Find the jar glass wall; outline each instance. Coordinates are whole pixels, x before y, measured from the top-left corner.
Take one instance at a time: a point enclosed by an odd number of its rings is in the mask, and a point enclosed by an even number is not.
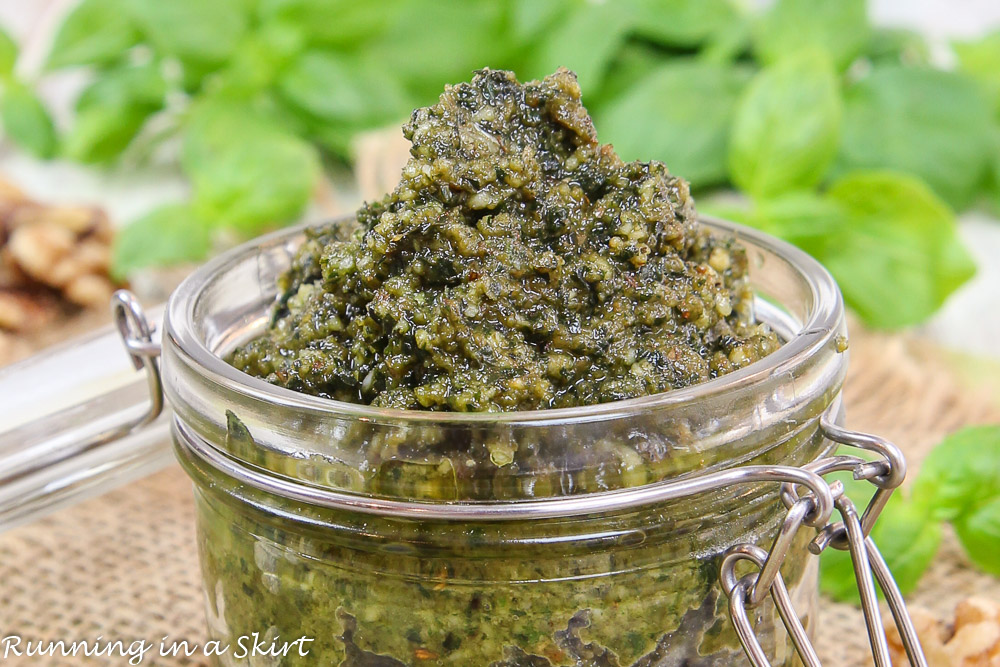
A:
[[[164,383],[175,411],[174,434],[179,457],[195,483],[201,553],[212,638],[235,643],[243,635],[284,642],[308,636],[308,658],[293,648],[280,664],[411,665],[603,665],[738,664],[744,659],[718,583],[718,556],[732,545],[749,542],[768,548],[785,512],[775,484],[749,483],[651,503],[621,503],[622,491],[641,490],[737,466],[760,464],[802,465],[823,456],[831,445],[817,433],[819,416],[836,401],[846,366],[842,304],[834,282],[818,264],[789,245],[726,223],[706,221],[718,233],[736,234],[748,249],[759,317],[773,326],[786,343],[768,358],[712,382],[655,396],[582,408],[503,414],[414,413],[327,401],[274,387],[227,366],[223,355],[264,328],[277,281],[302,237],[301,231],[284,232],[226,254],[192,276],[175,294],[168,307],[164,339]],[[816,574],[802,538],[795,544],[782,570],[800,612],[815,608]],[[757,632],[776,665],[790,660],[793,652],[769,600],[753,610]],[[590,503],[569,508],[567,498]],[[315,496],[347,502],[311,502]]]

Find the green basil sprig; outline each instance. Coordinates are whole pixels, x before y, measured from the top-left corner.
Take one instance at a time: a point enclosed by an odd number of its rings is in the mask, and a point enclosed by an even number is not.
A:
[[[965,428],[949,436],[936,446],[924,461],[908,493],[896,491],[873,529],[872,534],[904,595],[912,591],[937,554],[941,540],[943,523],[950,523],[973,564],[984,572],[1000,576],[1000,485],[1000,425],[986,425]],[[849,554],[828,548],[821,561],[821,586],[823,591],[841,601],[856,601],[858,596]],[[872,485],[841,476],[853,501],[862,508],[873,492]]]
[[[869,325],[891,329],[925,320],[973,271],[955,231],[954,213],[985,201],[1000,211],[1000,44],[998,35],[956,45],[957,72],[932,69],[924,40],[907,31],[875,29],[868,23],[866,0],[778,0],[763,11],[733,0],[386,0],[378,3],[328,0],[80,0],[58,27],[42,76],[73,67],[89,77],[67,122],[54,123],[31,81],[15,70],[17,47],[0,33],[0,114],[6,139],[43,158],[58,157],[107,169],[132,168],[150,156],[175,155],[191,186],[190,218],[174,210],[144,218],[138,229],[170,236],[200,223],[204,228],[190,244],[129,243],[131,253],[115,252],[117,272],[203,257],[217,239],[245,237],[300,218],[324,163],[350,162],[358,133],[403,122],[412,108],[432,103],[446,84],[468,79],[475,68],[512,68],[523,79],[541,76],[561,65],[576,70],[602,142],[612,142],[626,159],[660,160],[691,183],[701,202],[712,188],[736,188],[749,200],[735,216],[798,244],[827,264],[839,279],[848,302]],[[863,206],[867,194],[879,207]]]

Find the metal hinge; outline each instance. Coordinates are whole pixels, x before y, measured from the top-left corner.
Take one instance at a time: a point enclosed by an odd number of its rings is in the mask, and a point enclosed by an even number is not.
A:
[[[888,645],[875,588],[876,581],[887,602],[911,665],[915,667],[928,666],[903,598],[881,554],[869,534],[894,489],[901,484],[905,476],[905,460],[900,450],[893,444],[879,437],[845,429],[833,423],[829,409],[820,420],[820,431],[830,441],[875,453],[878,458],[873,462],[854,455],[835,455],[807,464],[803,468],[821,476],[843,471],[851,472],[855,479],[868,481],[878,488],[862,515],[844,492],[844,485],[837,480],[828,485],[841,520],[832,523],[823,518],[815,493],[811,490],[800,496],[794,483],[783,483],[780,496],[788,510],[784,522],[769,551],[752,544],[742,544],[730,548],[723,557],[720,568],[720,581],[729,600],[730,615],[747,655],[754,667],[769,667],[768,658],[754,632],[747,610],[758,606],[769,594],[800,658],[806,667],[820,667],[819,658],[794,608],[779,569],[802,525],[816,526],[821,522],[817,536],[809,545],[809,551],[817,556],[828,547],[849,551],[861,599],[866,627],[876,667],[891,667]],[[735,569],[737,563],[744,560],[755,564],[757,571],[738,578]]]

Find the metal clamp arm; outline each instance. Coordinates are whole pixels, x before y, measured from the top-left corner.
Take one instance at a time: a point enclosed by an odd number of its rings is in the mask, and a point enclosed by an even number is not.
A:
[[[172,460],[166,421],[157,419],[165,408],[158,360],[159,346],[152,337],[154,329],[135,297],[127,291],[117,291],[111,303],[113,326],[0,371],[0,391],[6,398],[0,409],[0,531],[163,467]],[[129,366],[144,372],[144,380],[134,377]],[[124,345],[127,357],[122,356],[120,345]]]
[[[915,667],[928,667],[903,598],[887,566],[870,534],[871,529],[894,489],[901,484],[905,476],[905,461],[901,452],[895,445],[879,437],[848,430],[833,423],[830,409],[821,417],[820,430],[831,441],[877,453],[880,458],[874,461],[851,455],[835,455],[807,464],[804,468],[820,476],[840,471],[851,471],[855,478],[867,480],[878,488],[861,516],[844,492],[843,485],[836,481],[828,485],[842,520],[822,526],[808,547],[811,553],[818,555],[829,546],[850,551],[875,667],[891,667],[887,640],[878,605],[876,582],[884,594],[911,665]],[[770,594],[802,662],[808,667],[820,667],[819,659],[791,603],[780,569],[795,536],[809,514],[813,503],[812,491],[800,495],[794,483],[784,483],[780,494],[788,509],[786,518],[769,551],[750,544],[735,545],[723,556],[720,567],[720,582],[729,600],[730,616],[749,660],[756,667],[769,667],[768,658],[754,632],[747,609],[757,606]],[[742,560],[751,561],[759,570],[738,579],[735,574],[735,565]]]
[[[145,369],[149,391],[150,403],[148,410],[140,417],[119,426],[106,436],[110,439],[114,439],[149,424],[159,416],[163,410],[164,400],[162,381],[158,361],[161,351],[160,345],[153,342],[152,335],[153,331],[136,297],[128,290],[117,290],[112,299],[112,315],[124,345],[136,370]]]

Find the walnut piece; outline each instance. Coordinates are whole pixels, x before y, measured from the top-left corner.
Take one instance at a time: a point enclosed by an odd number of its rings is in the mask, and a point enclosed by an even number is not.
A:
[[[35,331],[55,320],[59,312],[59,306],[55,297],[48,292],[26,288],[0,287],[0,329],[11,331]]]
[[[13,185],[0,180],[0,329],[11,332],[30,333],[50,324],[73,308],[105,307],[115,287],[109,275],[110,251],[113,229],[105,213],[98,208],[85,206],[47,205],[33,201]]]
[[[949,625],[925,610],[915,606],[909,609],[916,630],[930,667],[1000,667],[1000,603],[982,597],[973,597],[959,603],[956,608],[954,622]],[[889,646],[893,665],[901,666],[909,665],[900,636],[893,623],[891,617],[887,615],[885,621]]]
[[[6,365],[26,356],[30,351],[30,347],[27,341],[17,335],[0,330],[0,366]]]

